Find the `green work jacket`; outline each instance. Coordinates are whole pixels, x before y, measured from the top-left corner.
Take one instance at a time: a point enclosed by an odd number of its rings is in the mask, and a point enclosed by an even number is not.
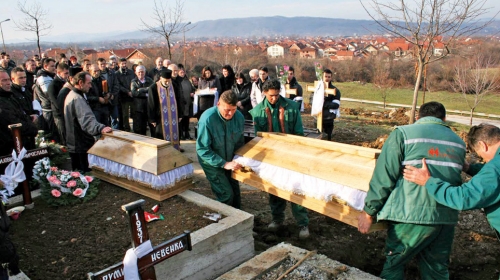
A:
[[[268,123],[266,112],[266,108],[270,109],[272,118],[273,132],[283,132],[280,130],[279,117],[279,108],[284,107],[284,117],[285,133],[303,136],[304,134],[302,121],[300,113],[299,103],[293,101],[280,96],[274,108],[271,105],[266,98],[249,112],[253,117],[255,133],[259,132],[269,132]]]
[[[244,138],[243,134],[244,128],[244,116],[237,110],[231,120],[226,120],[221,116],[217,107],[212,107],[203,113],[198,123],[198,135],[196,143],[196,149],[199,161],[202,166],[208,166],[222,168],[226,162],[232,161],[235,151],[239,148],[244,145]]]
[[[398,222],[418,224],[456,224],[458,217],[458,211],[454,210],[439,203],[427,193],[423,187],[405,180],[402,175],[402,169],[407,165],[421,167],[421,159],[425,158],[431,174],[457,185],[461,184],[461,172],[464,163],[466,150],[465,144],[442,120],[432,117],[424,117],[414,124],[399,127],[392,132],[385,143],[376,164],[375,169],[369,184],[369,190],[365,199],[365,212],[372,216],[377,216],[377,220],[388,220]]]
[[[435,198],[438,202],[457,210],[467,210],[480,208],[484,208],[488,220],[491,226],[498,232],[500,232],[500,149],[498,149],[494,158],[485,164],[475,164],[470,166],[468,173],[473,176],[471,180],[457,187],[457,184],[452,184],[435,177],[431,172],[432,177],[427,181],[425,186],[430,195]]]

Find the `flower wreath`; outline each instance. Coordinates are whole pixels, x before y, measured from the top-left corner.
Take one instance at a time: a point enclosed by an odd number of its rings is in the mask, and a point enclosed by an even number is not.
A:
[[[99,180],[93,177],[84,175],[79,172],[75,171],[60,170],[55,166],[51,166],[50,159],[46,157],[36,162],[33,169],[33,178],[40,184],[41,196],[49,205],[54,206],[72,205],[76,203],[85,202],[97,196]]]

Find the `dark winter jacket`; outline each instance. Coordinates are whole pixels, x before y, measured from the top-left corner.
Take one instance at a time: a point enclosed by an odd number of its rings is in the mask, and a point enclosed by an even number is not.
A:
[[[146,76],[143,84],[138,78],[134,78],[131,83],[131,90],[133,97],[135,109],[136,112],[147,113],[147,103],[149,87],[153,85],[154,83],[152,79]]]

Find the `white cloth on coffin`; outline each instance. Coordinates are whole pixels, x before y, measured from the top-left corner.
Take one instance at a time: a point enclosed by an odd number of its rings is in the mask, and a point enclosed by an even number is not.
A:
[[[124,178],[133,181],[141,182],[151,186],[154,189],[162,190],[174,186],[176,182],[190,177],[194,174],[194,169],[191,163],[174,169],[158,175],[144,171],[106,159],[90,154],[89,153],[88,158],[90,167],[96,166],[103,169],[105,173]]]
[[[328,202],[334,197],[344,201],[350,206],[357,210],[362,210],[364,206],[364,201],[366,196],[366,192],[329,181],[325,180],[301,173],[252,159],[235,155],[234,160],[240,164],[249,167],[261,178],[269,182],[277,188],[282,190]]]

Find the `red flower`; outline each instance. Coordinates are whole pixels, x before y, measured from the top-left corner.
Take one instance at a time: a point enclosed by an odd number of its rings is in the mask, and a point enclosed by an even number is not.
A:
[[[55,143],[55,140],[51,140],[51,143]]]
[[[58,168],[56,167],[51,167],[50,170],[54,172],[58,171]]]
[[[61,147],[61,151],[65,153],[67,152],[67,149],[65,147]]]
[[[61,192],[55,189],[54,188],[51,192],[52,196],[56,197],[60,197],[61,196]]]
[[[76,187],[77,183],[76,181],[72,180],[68,182],[67,182],[66,186],[69,188]]]
[[[78,197],[79,196],[83,193],[83,190],[81,188],[77,188],[73,193],[73,195]]]
[[[56,175],[53,175],[49,177],[48,180],[49,182],[53,182],[57,180],[58,179]]]
[[[93,181],[93,177],[89,176],[85,176],[85,178],[89,184],[90,183]]]

